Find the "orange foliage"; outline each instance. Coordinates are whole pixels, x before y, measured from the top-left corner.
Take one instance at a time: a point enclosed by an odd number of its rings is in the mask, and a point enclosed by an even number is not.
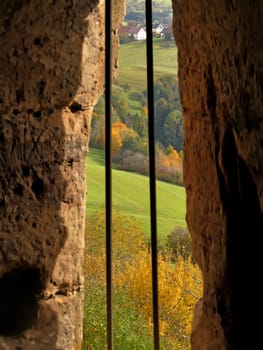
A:
[[[163,161],[163,165],[167,167],[171,167],[178,168],[180,167],[182,162],[180,157],[177,151],[175,150],[172,151],[172,152],[164,156]]]
[[[120,131],[120,130],[128,128],[127,127],[127,125],[121,122],[116,122],[112,123],[112,129],[115,129]]]
[[[121,133],[122,131],[127,129],[127,128],[126,124],[119,122],[114,122],[112,125],[112,152],[113,156],[118,154],[122,146],[122,140]]]
[[[141,111],[141,115],[145,117],[148,115],[148,110],[147,106],[143,106],[142,110]]]
[[[112,133],[111,131],[112,137],[112,154],[115,155],[119,152],[122,146],[122,142],[119,131],[117,128],[112,128]]]

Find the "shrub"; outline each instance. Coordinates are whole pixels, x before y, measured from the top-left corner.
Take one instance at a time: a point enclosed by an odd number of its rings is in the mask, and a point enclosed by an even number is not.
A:
[[[114,342],[116,350],[131,349],[143,349],[148,350],[152,349],[152,301],[151,270],[151,255],[143,236],[141,228],[134,218],[122,216],[115,208],[113,214],[113,228],[112,232],[113,246],[113,309],[114,331]],[[158,257],[159,320],[160,328],[161,346],[163,350],[190,350],[190,338],[193,308],[202,291],[202,282],[200,272],[197,266],[192,263],[191,256],[181,256],[179,248],[176,259],[173,263],[169,254]],[[106,349],[106,338],[105,259],[105,213],[103,208],[92,217],[87,219],[86,232],[86,252],[84,269],[85,273],[85,305],[84,328],[84,350],[101,350]]]
[[[176,261],[178,257],[183,257],[184,259],[188,259],[191,254],[191,238],[189,232],[187,228],[177,227],[175,227],[167,237],[166,243],[166,247],[167,249],[170,253],[173,260],[174,261]]]

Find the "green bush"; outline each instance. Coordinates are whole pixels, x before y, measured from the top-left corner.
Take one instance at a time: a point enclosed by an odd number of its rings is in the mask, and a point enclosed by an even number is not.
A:
[[[166,244],[166,249],[170,252],[172,260],[176,261],[177,257],[180,256],[186,259],[191,255],[191,239],[190,234],[187,228],[177,227],[175,227],[170,233],[167,237]]]

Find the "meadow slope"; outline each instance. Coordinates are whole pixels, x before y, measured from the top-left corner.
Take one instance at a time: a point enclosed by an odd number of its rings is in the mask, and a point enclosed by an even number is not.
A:
[[[119,58],[119,64],[117,78],[120,83],[129,84],[131,88],[140,91],[145,90],[147,85],[146,68],[146,46],[145,42],[140,42],[137,41],[120,45]],[[156,79],[157,78],[165,74],[177,76],[178,71],[177,56],[177,47],[172,41],[170,44],[170,48],[164,48],[159,45],[164,41],[161,39],[155,39],[153,43],[154,74]]]
[[[149,178],[138,174],[117,170],[113,166],[112,177],[112,197],[113,206],[117,207],[122,214],[136,217],[142,224],[144,233],[148,238],[150,231],[149,204]],[[161,241],[166,237],[175,226],[186,227],[185,218],[185,188],[160,181],[156,182],[157,193],[158,235]],[[90,148],[87,159],[87,216],[91,215],[104,205],[105,199],[105,178],[104,155],[102,150]]]

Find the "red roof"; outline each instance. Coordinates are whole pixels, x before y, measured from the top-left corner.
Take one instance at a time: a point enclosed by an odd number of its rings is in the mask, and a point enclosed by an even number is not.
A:
[[[127,26],[121,26],[119,29],[118,33],[121,34],[128,34],[131,28]]]
[[[139,26],[131,28],[130,29],[129,33],[134,34],[138,34],[141,29],[145,29],[143,27]]]

